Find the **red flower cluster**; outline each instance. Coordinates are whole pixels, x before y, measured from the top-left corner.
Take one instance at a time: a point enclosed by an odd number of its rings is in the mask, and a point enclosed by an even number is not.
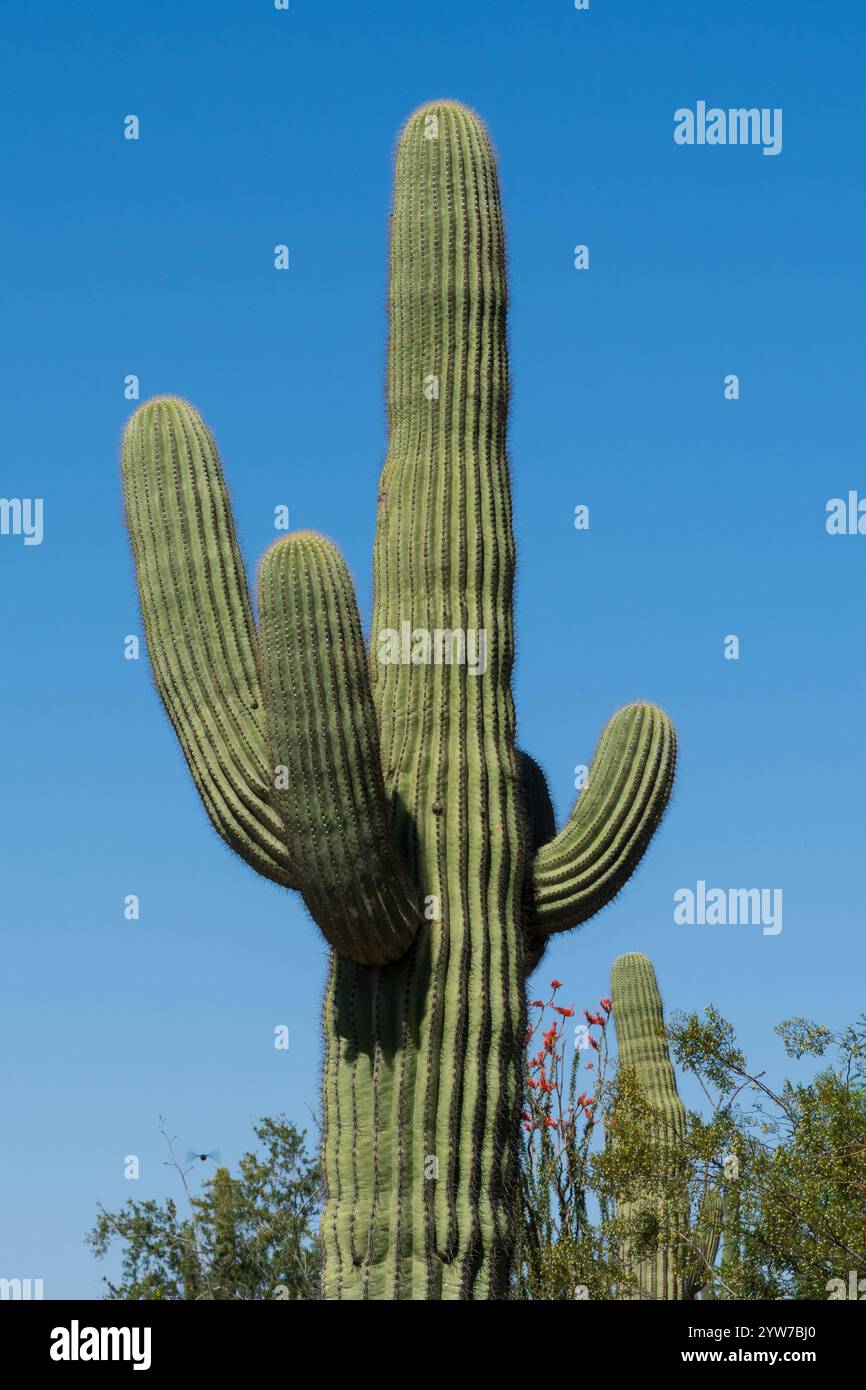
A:
[[[598,1107],[596,1095],[582,1092],[572,1104],[567,1102],[564,1093],[564,1076],[559,1073],[566,1055],[564,1026],[556,1019],[544,1030],[544,1011],[549,1009],[563,1019],[574,1018],[576,1008],[554,1004],[554,995],[563,985],[557,978],[550,981],[552,994],[548,1000],[534,999],[529,1007],[541,1011],[536,1022],[527,1028],[526,1041],[529,1046],[538,1029],[541,1033],[541,1049],[529,1058],[527,1071],[528,1105],[522,1115],[523,1128],[530,1134],[539,1129],[558,1132],[562,1144],[573,1143],[576,1132],[576,1124],[582,1112],[585,1119],[591,1126],[600,1122],[594,1114]],[[604,1031],[612,1008],[611,1001],[605,998],[599,1001],[601,1012],[584,1009],[583,1014],[590,1028],[597,1027]],[[594,1036],[586,1034],[590,1047],[601,1056],[602,1051],[599,1040]],[[553,1093],[557,1093],[557,1101],[551,1102],[546,1098]],[[586,1062],[585,1070],[594,1070],[594,1062]]]

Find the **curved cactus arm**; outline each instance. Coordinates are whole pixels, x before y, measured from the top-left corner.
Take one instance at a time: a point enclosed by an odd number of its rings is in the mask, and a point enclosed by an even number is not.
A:
[[[307,906],[329,943],[341,954],[360,964],[386,964],[406,954],[421,921],[420,898],[411,884],[391,831],[391,813],[381,770],[378,729],[363,638],[352,581],[335,545],[314,533],[296,533],[275,543],[264,556],[259,573],[260,665],[270,745],[274,759],[274,786],[301,891]]]
[[[624,707],[611,718],[602,735],[584,787],[569,820],[559,834],[536,853],[532,867],[532,898],[527,926],[531,932],[546,934],[574,928],[601,909],[620,891],[639,863],[663,815],[672,788],[676,758],[676,738],[669,716],[655,706],[641,702]]]
[[[283,885],[294,886],[294,874],[280,818],[270,796],[270,767],[256,667],[255,629],[245,576],[216,444],[198,412],[179,398],[161,397],[144,403],[132,416],[123,435],[121,457],[126,509],[146,638],[156,685],[210,819],[221,836],[257,871]]]

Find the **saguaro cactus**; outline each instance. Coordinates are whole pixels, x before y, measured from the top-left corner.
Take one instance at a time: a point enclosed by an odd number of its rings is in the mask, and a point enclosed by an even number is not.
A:
[[[218,1300],[232,1299],[233,1285],[237,1276],[238,1246],[235,1213],[235,1196],[234,1185],[229,1169],[220,1165],[214,1173],[213,1198],[213,1250],[210,1280],[213,1290],[213,1297]]]
[[[524,977],[551,933],[575,927],[606,904],[632,874],[664,811],[674,774],[675,738],[666,714],[644,702],[619,710],[604,731],[584,791],[558,835],[540,769],[516,749],[512,694],[514,547],[505,442],[508,393],[504,243],[494,156],[482,122],[463,106],[441,100],[412,114],[399,141],[392,225],[388,383],[389,446],[379,486],[373,629],[367,658],[350,575],[334,545],[314,533],[293,534],[274,544],[261,561],[257,633],[214,441],[197,412],[176,397],[145,402],[129,421],[122,450],[127,509],[148,644],[157,685],[213,824],[233,848],[266,877],[298,890],[334,951],[325,1001],[323,1291],[327,1298],[492,1298],[506,1295],[513,1237],[525,1010]]]
[[[611,996],[620,1064],[633,1072],[656,1119],[652,1140],[660,1167],[664,1168],[666,1157],[685,1136],[686,1112],[678,1093],[675,1073],[663,1035],[663,1007],[653,964],[644,954],[632,953],[617,958],[611,970]],[[693,1231],[689,1227],[689,1203],[686,1182],[681,1201],[667,1202],[645,1197],[622,1205],[621,1215],[633,1218],[644,1208],[655,1209],[662,1237],[656,1254],[633,1260],[626,1249],[625,1262],[631,1266],[636,1285],[633,1298],[692,1301],[705,1283],[717,1256],[722,1220],[722,1195],[713,1187],[703,1193]]]

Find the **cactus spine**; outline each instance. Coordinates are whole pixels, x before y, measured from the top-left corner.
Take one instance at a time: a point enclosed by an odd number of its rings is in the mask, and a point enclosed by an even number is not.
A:
[[[514,1232],[525,1014],[524,979],[552,933],[579,925],[615,895],[635,868],[664,812],[673,777],[676,741],[668,718],[651,704],[628,705],[610,720],[571,818],[557,836],[543,774],[515,745],[512,596],[515,559],[505,441],[508,393],[504,240],[494,157],[484,126],[467,108],[443,100],[415,112],[399,140],[392,225],[388,385],[389,447],[380,482],[370,659],[365,651],[351,579],[334,545],[316,534],[291,534],[266,552],[259,574],[259,633],[254,625],[216,447],[198,413],[174,397],[147,402],[131,417],[122,446],[126,501],[145,625],[157,685],[213,824],[233,848],[264,875],[299,892],[333,950],[325,1003],[323,1289],[325,1298],[498,1298],[506,1295]],[[459,659],[429,660],[430,635],[487,642],[484,672]],[[414,636],[411,662],[382,658],[406,630]]]
[[[666,1153],[685,1137],[686,1111],[678,1093],[675,1073],[663,1035],[663,1005],[653,964],[644,954],[632,953],[619,957],[612,966],[611,993],[620,1064],[636,1075],[643,1097],[657,1118],[653,1138],[663,1168]],[[634,1260],[624,1251],[637,1285],[635,1298],[691,1301],[705,1282],[717,1256],[722,1220],[722,1197],[715,1188],[704,1192],[693,1231],[688,1228],[688,1200],[685,1189],[681,1209],[656,1202],[656,1212],[663,1237],[657,1255]],[[621,1214],[630,1218],[653,1202],[622,1203]]]

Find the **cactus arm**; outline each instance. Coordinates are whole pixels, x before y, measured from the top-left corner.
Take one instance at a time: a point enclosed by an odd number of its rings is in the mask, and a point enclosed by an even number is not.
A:
[[[421,920],[418,894],[414,891],[391,834],[391,816],[381,771],[378,731],[365,648],[352,582],[341,556],[331,542],[313,533],[296,533],[275,543],[264,556],[259,574],[260,666],[270,747],[274,756],[276,794],[301,891],[307,906],[329,943],[341,954],[361,964],[385,964],[406,954]]]
[[[216,444],[197,411],[179,398],[163,397],[146,402],[133,414],[124,433],[121,456],[126,512],[147,643],[156,685],[211,821],[224,840],[261,874],[286,886],[294,885],[294,874],[280,819],[270,797],[271,767],[256,669],[255,631],[244,572]]]
[[[527,925],[531,932],[545,934],[574,928],[601,909],[619,892],[636,868],[660,822],[672,789],[676,758],[676,741],[673,726],[665,713],[653,705],[641,702],[624,707],[611,718],[602,735],[584,788],[563,831],[536,852],[532,868],[532,898]]]

